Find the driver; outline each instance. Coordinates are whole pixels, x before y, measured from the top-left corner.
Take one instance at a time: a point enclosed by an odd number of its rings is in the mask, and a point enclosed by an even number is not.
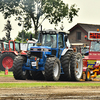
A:
[[[51,46],[52,48],[56,48],[56,42],[53,37],[52,35],[51,38]]]

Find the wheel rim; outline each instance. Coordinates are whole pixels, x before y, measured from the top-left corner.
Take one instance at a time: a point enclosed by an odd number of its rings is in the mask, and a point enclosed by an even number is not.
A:
[[[56,63],[54,67],[54,77],[57,77],[59,69],[58,63]]]
[[[13,59],[10,57],[8,56],[4,58],[2,62],[2,64],[4,68],[8,67],[9,70],[13,65]]]
[[[75,69],[76,77],[79,78],[81,77],[83,69],[82,64],[82,59],[79,55],[76,59],[76,68]]]
[[[88,70],[87,75],[87,79],[91,78],[90,77],[90,72]]]

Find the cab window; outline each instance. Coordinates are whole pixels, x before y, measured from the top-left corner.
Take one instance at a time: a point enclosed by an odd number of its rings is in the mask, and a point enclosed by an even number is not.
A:
[[[60,33],[58,37],[59,41],[58,39],[59,48],[63,48],[64,47],[63,40],[63,35],[61,34]]]

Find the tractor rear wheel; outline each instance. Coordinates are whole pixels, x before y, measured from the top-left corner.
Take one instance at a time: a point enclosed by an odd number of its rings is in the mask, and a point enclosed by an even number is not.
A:
[[[74,81],[79,81],[81,79],[83,71],[83,64],[82,57],[80,53],[72,53],[71,58],[70,71],[71,69],[71,79]]]
[[[61,57],[61,64],[64,72],[65,73],[61,75],[60,80],[70,80],[71,76],[70,71],[70,62],[72,51],[68,51],[65,55]]]
[[[23,71],[22,68],[22,67],[24,60],[22,56],[18,56],[14,59],[13,66],[13,75],[16,80],[25,80],[27,77],[27,71]]]
[[[10,52],[6,52],[6,53],[1,54],[0,59],[0,70],[4,71],[8,66],[8,68],[11,72],[12,71],[13,61],[16,55],[14,55],[14,54]]]
[[[54,57],[51,57],[47,58],[45,65],[45,79],[49,81],[58,81],[60,76],[61,71],[60,64],[60,60],[58,58]]]
[[[90,81],[90,77],[91,77],[90,73],[90,69],[88,68],[87,68],[85,73],[86,75],[86,77],[85,81]]]

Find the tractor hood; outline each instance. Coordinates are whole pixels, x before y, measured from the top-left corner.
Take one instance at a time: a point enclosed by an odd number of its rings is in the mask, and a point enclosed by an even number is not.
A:
[[[30,48],[30,51],[33,52],[45,52],[45,54],[51,54],[51,47],[45,46],[34,46]]]

